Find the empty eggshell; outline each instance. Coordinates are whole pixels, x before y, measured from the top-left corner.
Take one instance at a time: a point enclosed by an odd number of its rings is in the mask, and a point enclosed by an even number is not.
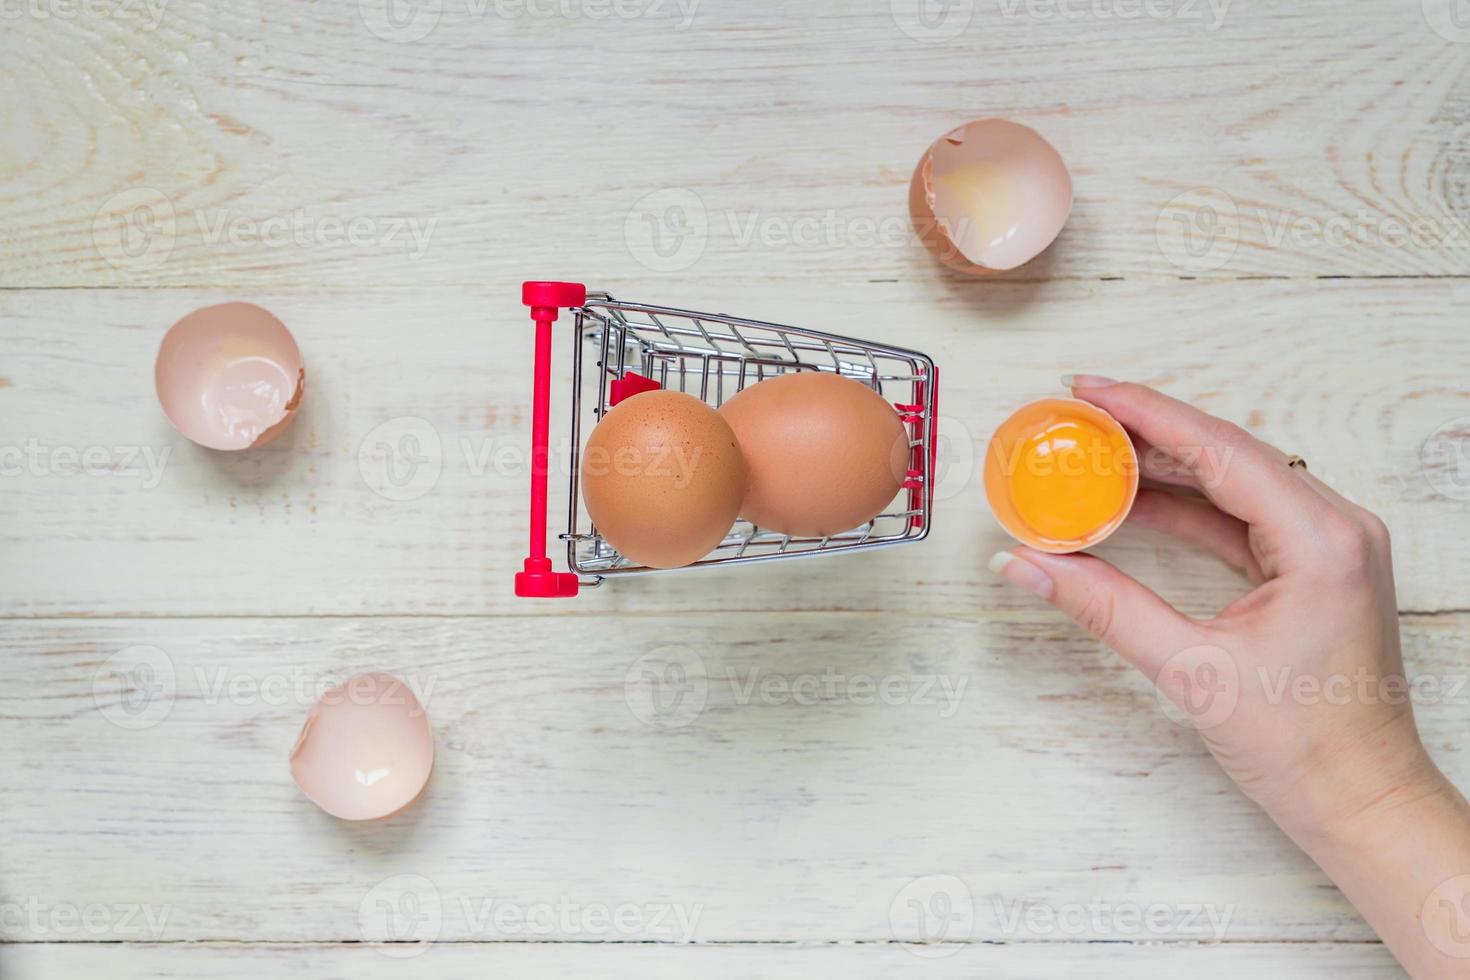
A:
[[[282,432],[298,408],[305,384],[301,354],[290,332],[273,314],[253,304],[234,302],[198,309],[177,322],[162,339],[155,367],[155,385],[164,412],[179,432],[199,445],[218,450],[237,450],[263,445]]]
[[[403,810],[417,798],[430,776],[434,753],[433,738],[424,709],[412,691],[399,679],[383,672],[358,675],[324,693],[309,714],[290,757],[292,775],[299,788],[324,811],[341,819],[357,821],[384,818]]]
[[[963,125],[937,140],[921,158],[910,184],[910,214],[919,237],[944,265],[973,274],[988,274],[1016,268],[1036,257],[1053,242],[1065,224],[1073,202],[1073,185],[1066,166],[1057,150],[1032,128],[1002,119],[983,119]]]

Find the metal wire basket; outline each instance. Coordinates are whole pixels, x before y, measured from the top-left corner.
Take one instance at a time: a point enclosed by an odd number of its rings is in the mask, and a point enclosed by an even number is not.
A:
[[[604,293],[588,294],[579,283],[524,283],[523,298],[537,324],[536,369],[533,408],[533,457],[530,554],[515,581],[518,596],[574,596],[578,588],[600,585],[606,578],[658,571],[625,559],[597,531],[584,512],[579,491],[579,464],[584,420],[589,431],[609,408],[633,394],[661,388],[689,393],[716,407],[748,385],[773,376],[798,371],[834,372],[868,385],[894,404],[909,432],[910,467],[895,504],[861,527],[826,537],[796,537],[762,529],[741,519],[707,557],[686,569],[837,554],[920,541],[931,531],[937,418],[938,371],[931,357],[915,351],[806,329],[734,317],[617,300]],[[559,536],[567,544],[568,573],[553,572],[545,554],[551,326],[561,308],[570,308],[575,318],[567,532]]]

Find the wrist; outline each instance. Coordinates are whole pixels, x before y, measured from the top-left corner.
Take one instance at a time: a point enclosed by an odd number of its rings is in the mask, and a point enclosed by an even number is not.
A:
[[[1303,783],[1300,804],[1287,813],[1272,815],[1284,830],[1310,853],[1324,849],[1357,850],[1407,831],[1428,815],[1456,809],[1465,801],[1416,741],[1414,745],[1377,760],[1355,759],[1352,766],[1326,770]]]
[[[1282,826],[1332,880],[1344,897],[1355,907],[1412,976],[1427,978],[1463,977],[1470,946],[1465,937],[1463,911],[1470,900],[1470,804],[1427,758],[1392,786],[1364,804],[1355,796],[1330,816],[1310,825]]]

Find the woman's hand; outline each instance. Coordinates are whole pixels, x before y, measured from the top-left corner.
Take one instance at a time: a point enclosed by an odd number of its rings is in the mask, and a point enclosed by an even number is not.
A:
[[[1045,598],[1149,676],[1196,728],[1230,777],[1327,870],[1417,977],[1470,976],[1470,959],[1458,959],[1434,939],[1436,927],[1453,936],[1470,928],[1470,908],[1431,910],[1431,893],[1449,878],[1470,874],[1470,808],[1429,759],[1418,737],[1402,661],[1388,531],[1383,523],[1247,432],[1146,387],[1082,375],[1065,379],[1076,395],[1108,411],[1131,432],[1144,480],[1185,490],[1142,489],[1129,519],[1205,548],[1243,572],[1255,587],[1209,620],[1192,619],[1107,563],[1087,555],[1048,555],[1024,547],[998,554],[991,565],[1004,578]],[[1391,867],[1378,867],[1385,848],[1394,851],[1413,839],[1435,842],[1437,853],[1410,851]]]

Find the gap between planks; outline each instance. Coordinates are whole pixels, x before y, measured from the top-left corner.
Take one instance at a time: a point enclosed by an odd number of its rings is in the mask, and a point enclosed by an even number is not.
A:
[[[91,622],[173,620],[459,620],[538,618],[540,613],[507,611],[503,612],[439,613],[426,612],[378,613],[297,613],[273,614],[232,613],[158,614],[145,613],[95,615],[87,613],[20,615],[10,614],[0,615],[0,623]],[[727,616],[749,614],[792,616],[823,615],[906,617],[949,622],[970,622],[980,619],[990,622],[1028,622],[1036,617],[1028,610],[978,612],[970,615],[954,613],[910,613],[902,611],[874,609],[818,608],[775,610],[768,607],[748,608],[692,609],[651,609],[622,611],[590,610],[584,612],[569,610],[559,613],[559,618],[667,618],[673,616]],[[1449,608],[1436,610],[1398,610],[1399,619],[1428,619],[1470,615],[1470,608]]]

